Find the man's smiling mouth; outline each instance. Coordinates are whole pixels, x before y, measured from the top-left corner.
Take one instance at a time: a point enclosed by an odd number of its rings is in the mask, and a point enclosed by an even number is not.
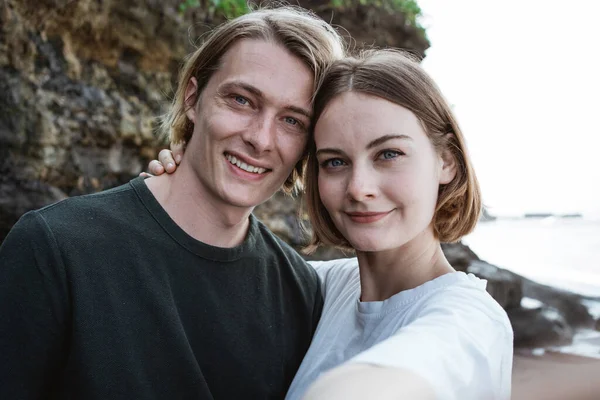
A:
[[[253,166],[244,162],[229,154],[225,154],[225,156],[230,163],[245,171],[252,173],[258,174],[262,174],[266,172],[268,170],[267,169],[260,167]]]

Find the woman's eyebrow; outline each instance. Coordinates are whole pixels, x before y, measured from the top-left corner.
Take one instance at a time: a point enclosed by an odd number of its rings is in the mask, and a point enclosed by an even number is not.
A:
[[[367,149],[371,149],[387,141],[394,139],[410,140],[412,142],[413,138],[407,135],[403,134],[392,134],[390,135],[385,135],[378,138],[368,143],[366,147]],[[337,148],[323,148],[316,151],[316,155],[323,154],[321,153],[326,153],[338,155],[343,155],[344,153],[343,151]]]
[[[387,141],[394,139],[413,140],[410,136],[403,134],[391,134],[389,135],[385,135],[373,140],[366,147],[367,149],[371,149]]]
[[[316,151],[316,154],[317,156],[324,153],[339,155],[340,155],[344,154],[342,150],[334,148],[324,148]]]

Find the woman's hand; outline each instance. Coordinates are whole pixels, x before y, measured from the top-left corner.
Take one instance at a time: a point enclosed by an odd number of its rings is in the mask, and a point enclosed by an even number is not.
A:
[[[170,174],[175,172],[183,157],[185,150],[186,142],[181,142],[176,144],[171,144],[170,149],[164,149],[159,152],[158,156],[158,160],[152,160],[148,165],[148,172],[142,172],[138,175],[145,177],[154,176],[158,176],[166,173]]]

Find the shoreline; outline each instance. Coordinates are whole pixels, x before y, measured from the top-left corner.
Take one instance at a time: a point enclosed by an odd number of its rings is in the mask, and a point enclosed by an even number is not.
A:
[[[546,352],[553,354],[563,354],[566,356],[577,356],[599,360],[600,362],[600,331],[589,329],[578,330],[574,337],[572,344],[563,346],[552,346],[545,349]]]

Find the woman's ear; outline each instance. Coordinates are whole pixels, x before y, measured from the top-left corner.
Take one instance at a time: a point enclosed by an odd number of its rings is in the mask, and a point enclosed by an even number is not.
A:
[[[196,112],[196,105],[198,97],[198,84],[196,78],[192,77],[189,81],[185,93],[185,102],[186,116],[191,122],[195,124]]]
[[[439,184],[447,184],[451,182],[456,177],[457,171],[457,162],[454,154],[448,148],[443,150],[440,157],[441,161],[441,166],[439,178]]]

